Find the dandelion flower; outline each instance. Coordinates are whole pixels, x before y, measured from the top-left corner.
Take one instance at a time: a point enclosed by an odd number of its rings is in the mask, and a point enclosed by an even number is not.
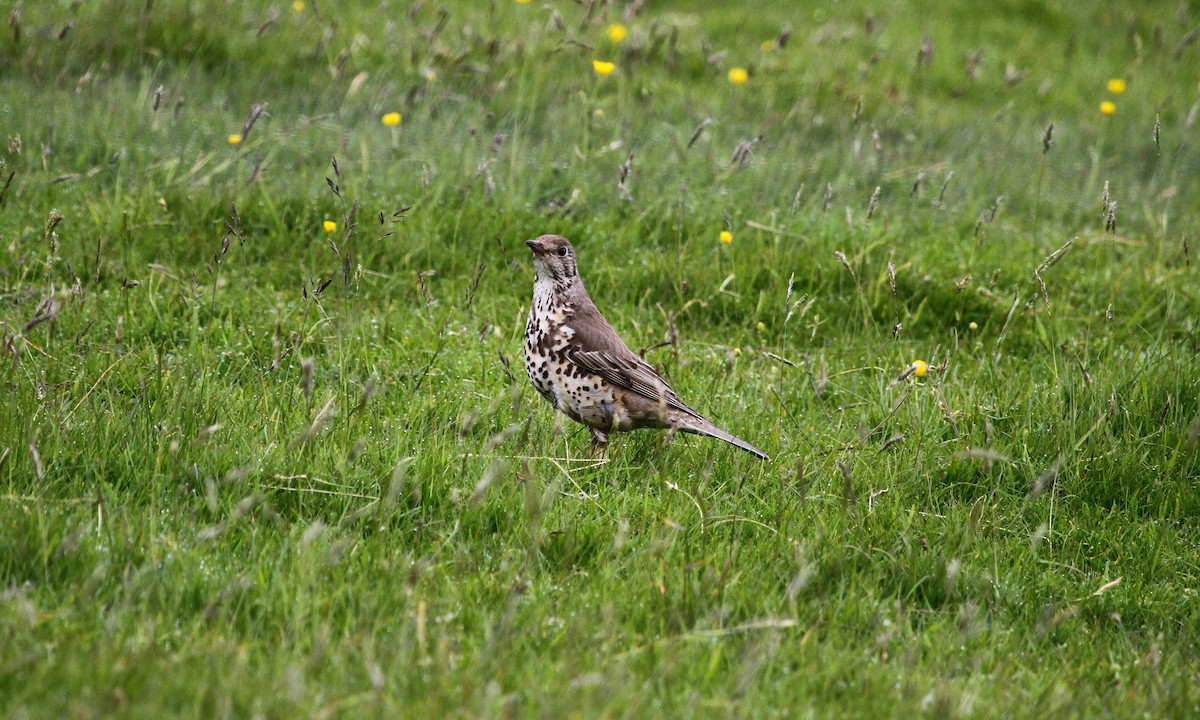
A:
[[[922,377],[926,375],[928,368],[928,366],[926,362],[922,360],[914,360],[911,365],[914,375],[918,377]]]
[[[760,321],[756,323],[756,330],[759,332],[764,332],[766,328],[764,322]]]
[[[330,220],[325,220],[323,223],[323,228],[326,233],[334,233],[337,229],[337,222]]]
[[[735,85],[743,85],[748,81],[749,77],[748,71],[746,69],[739,67],[734,67],[729,70],[728,75],[728,81]]]
[[[381,121],[385,126],[394,127],[401,123],[402,117],[400,113],[396,112],[388,112],[382,116]]]
[[[726,245],[731,244],[733,240],[733,234],[729,231],[725,230],[720,232],[719,237],[721,243]]]
[[[1100,103],[1100,110],[1102,114],[1106,116],[1110,116],[1114,114],[1116,109],[1115,103],[1106,100]]]
[[[1121,94],[1125,92],[1127,87],[1126,80],[1119,78],[1108,79],[1106,87],[1109,92],[1113,94]]]
[[[516,3],[519,4],[523,5],[530,4],[531,0],[515,0]]]
[[[601,77],[607,76],[613,72],[616,68],[615,63],[598,60],[593,60],[592,63],[594,71]]]
[[[734,347],[733,352],[734,356],[739,356],[743,353],[742,352],[740,348]]]
[[[608,26],[607,31],[607,36],[610,41],[614,43],[619,43],[626,39],[628,33],[627,29],[624,25],[617,23]]]
[[[242,142],[242,134],[234,133],[229,135],[227,139],[229,144],[236,146]]]
[[[969,322],[968,327],[970,330],[974,331],[978,329],[978,325],[976,321],[973,321]]]
[[[293,10],[298,13],[303,12],[305,8],[305,3],[301,0],[295,0],[292,4]]]

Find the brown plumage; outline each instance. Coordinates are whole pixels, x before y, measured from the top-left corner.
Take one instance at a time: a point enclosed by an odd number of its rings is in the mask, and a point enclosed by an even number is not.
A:
[[[535,388],[552,405],[572,419],[591,428],[595,443],[604,449],[610,432],[649,428],[670,429],[720,439],[767,461],[768,456],[748,443],[720,429],[682,401],[653,367],[629,350],[590,299],[577,272],[575,250],[565,238],[555,235],[544,235],[526,243],[533,251],[536,279],[524,341],[524,353],[527,372]]]

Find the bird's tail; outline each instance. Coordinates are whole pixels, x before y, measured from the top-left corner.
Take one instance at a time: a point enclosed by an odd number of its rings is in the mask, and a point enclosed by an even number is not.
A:
[[[681,423],[677,426],[679,431],[710,437],[722,440],[765,461],[769,461],[770,457],[760,450],[743,440],[719,428],[706,420],[699,418],[690,418],[685,422]]]

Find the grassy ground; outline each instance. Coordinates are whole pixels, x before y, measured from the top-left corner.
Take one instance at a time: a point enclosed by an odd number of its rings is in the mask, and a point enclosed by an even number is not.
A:
[[[626,4],[169,2],[10,3],[0,59],[0,375],[0,713],[8,717],[566,716],[971,716],[976,717],[1185,716],[1200,709],[1199,347],[1200,81],[1195,4],[913,3],[709,9],[701,2]],[[556,420],[524,379],[518,352],[533,273],[523,240],[546,231],[573,239],[592,296],[614,324],[701,412],[774,456],[765,464],[716,441],[648,433],[614,437],[607,463],[589,462],[587,432]],[[594,58],[617,65],[607,78],[593,72]],[[923,378],[904,372],[917,358],[930,364]],[[619,21],[629,33],[617,44],[605,29]]]

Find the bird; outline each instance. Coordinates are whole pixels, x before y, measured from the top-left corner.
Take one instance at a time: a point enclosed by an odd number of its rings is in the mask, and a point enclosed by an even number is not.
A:
[[[579,274],[575,249],[565,237],[549,234],[525,242],[532,251],[536,275],[523,344],[526,371],[536,391],[558,411],[591,429],[594,444],[603,457],[610,433],[647,428],[666,429],[720,439],[763,460],[769,460],[768,454],[720,428],[682,401],[678,395],[651,365],[629,349],[591,300]]]

